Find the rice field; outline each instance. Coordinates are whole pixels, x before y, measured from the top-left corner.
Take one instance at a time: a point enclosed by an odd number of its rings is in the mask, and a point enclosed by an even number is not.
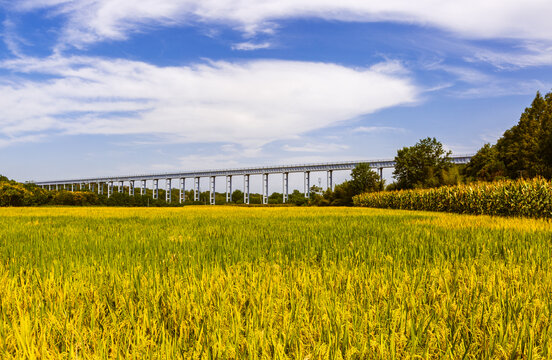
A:
[[[0,359],[483,359],[552,359],[552,223],[548,220],[509,218],[362,208],[250,208],[219,206],[211,207],[154,208],[0,208]]]

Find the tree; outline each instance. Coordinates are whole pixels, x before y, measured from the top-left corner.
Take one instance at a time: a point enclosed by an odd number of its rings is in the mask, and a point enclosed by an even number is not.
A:
[[[288,203],[294,204],[299,206],[304,205],[308,203],[308,199],[304,197],[304,193],[299,191],[300,190],[295,189],[288,197]]]
[[[408,147],[398,150],[395,160],[395,167],[393,175],[397,182],[397,189],[422,188],[439,186],[442,182],[444,173],[452,166],[450,158],[451,151],[447,152],[443,149],[442,144],[435,139],[430,137],[422,139],[412,147]]]
[[[538,92],[530,107],[525,109],[520,118],[518,124],[507,130],[497,142],[496,146],[499,154],[499,158],[504,162],[506,168],[507,174],[510,178],[525,177],[532,177],[539,174],[541,165],[539,154],[539,143],[543,117],[546,117],[546,111],[547,105],[545,100]]]
[[[244,197],[244,193],[240,190],[235,190],[232,194],[231,199],[233,203],[239,204],[243,204]]]
[[[350,184],[353,196],[368,192],[378,191],[383,189],[383,184],[382,180],[378,174],[370,168],[370,166],[366,163],[360,163],[351,171],[351,175],[352,179]]]
[[[328,201],[331,206],[352,206],[353,204],[352,199],[354,195],[352,186],[351,181],[346,181],[342,183],[337,185],[336,185],[333,191],[326,192],[324,196]]]
[[[0,206],[20,206],[24,205],[24,199],[28,196],[27,192],[23,187],[18,184],[13,184],[6,182],[0,182]]]
[[[475,180],[492,181],[498,178],[505,176],[506,169],[503,162],[499,158],[497,148],[487,143],[472,157],[464,170],[464,174],[470,178]]]
[[[531,104],[521,115],[518,123],[506,131],[493,147],[487,144],[473,157],[466,169],[466,174],[476,179],[489,180],[503,176],[511,178],[541,176],[552,179],[552,93],[548,93],[543,97],[538,91]]]

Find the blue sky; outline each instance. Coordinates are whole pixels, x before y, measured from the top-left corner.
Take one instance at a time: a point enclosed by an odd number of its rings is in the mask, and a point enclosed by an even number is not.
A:
[[[392,0],[386,2],[311,0],[226,1],[156,0],[0,0],[1,41],[0,46],[0,173],[21,181],[243,166],[394,157],[398,148],[409,146],[425,136],[435,137],[456,154],[473,153],[486,142],[494,142],[505,130],[515,124],[538,90],[545,93],[552,89],[552,1],[420,1]]]

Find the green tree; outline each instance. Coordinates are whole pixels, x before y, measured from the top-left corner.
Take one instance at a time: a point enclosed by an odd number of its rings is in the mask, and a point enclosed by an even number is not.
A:
[[[0,206],[20,206],[25,205],[24,202],[25,199],[28,195],[28,191],[18,184],[14,184],[7,182],[0,182]]]
[[[507,130],[497,142],[496,146],[499,159],[504,163],[506,170],[506,175],[511,178],[526,177],[532,177],[539,175],[550,178],[552,174],[552,92],[542,97],[538,91],[530,107],[526,108],[520,117],[518,124]]]
[[[466,168],[466,175],[479,180],[491,180],[501,177],[513,178],[541,176],[552,179],[552,93],[548,93],[543,97],[538,91],[531,104],[521,115],[518,123],[506,131],[493,147],[486,143],[472,159]]]
[[[244,197],[244,193],[240,190],[235,190],[232,194],[231,198],[233,203],[239,204],[243,204]]]
[[[429,137],[421,140],[413,146],[398,150],[395,160],[395,167],[393,175],[396,180],[397,188],[402,189],[432,187],[439,186],[443,181],[443,176],[444,172],[448,171],[452,165],[450,158],[451,153],[444,150],[442,144],[435,139]]]
[[[288,196],[288,203],[294,204],[300,206],[305,205],[309,202],[307,198],[306,199],[304,193],[296,189]]]
[[[281,204],[283,201],[283,195],[282,193],[274,192],[268,198],[268,203],[271,204]]]
[[[370,168],[370,166],[366,163],[359,163],[351,172],[351,189],[353,196],[368,192],[378,191],[383,189],[383,184],[382,180],[378,174]]]
[[[352,186],[350,181],[346,181],[342,183],[335,186],[333,191],[329,189],[324,192],[323,197],[320,202],[320,205],[343,206],[353,206],[352,198],[354,195]]]
[[[505,131],[503,135],[497,142],[496,146],[499,154],[499,158],[504,162],[506,168],[507,174],[510,178],[525,177],[532,177],[538,174],[539,162],[539,135],[541,131],[541,118],[544,114],[546,109],[546,103],[543,97],[538,92],[530,107],[525,109],[519,120],[518,124]]]
[[[475,154],[466,166],[463,173],[472,180],[476,180],[491,181],[505,176],[506,169],[504,163],[499,158],[499,154],[496,147],[487,143]]]

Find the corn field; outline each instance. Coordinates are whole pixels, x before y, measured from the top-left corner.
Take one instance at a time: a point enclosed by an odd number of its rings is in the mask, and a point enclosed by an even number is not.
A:
[[[552,357],[552,250],[552,228],[550,220],[494,217],[360,208],[247,208],[218,206],[174,208],[0,208],[0,359],[498,359],[548,359]]]
[[[421,189],[385,192],[367,193],[356,196],[353,200],[356,206],[397,209],[435,211],[449,212],[465,214],[483,214],[490,215],[552,218],[552,183],[542,178],[537,178],[530,180],[507,180],[488,183],[483,182],[465,185],[450,186],[428,189]]]

